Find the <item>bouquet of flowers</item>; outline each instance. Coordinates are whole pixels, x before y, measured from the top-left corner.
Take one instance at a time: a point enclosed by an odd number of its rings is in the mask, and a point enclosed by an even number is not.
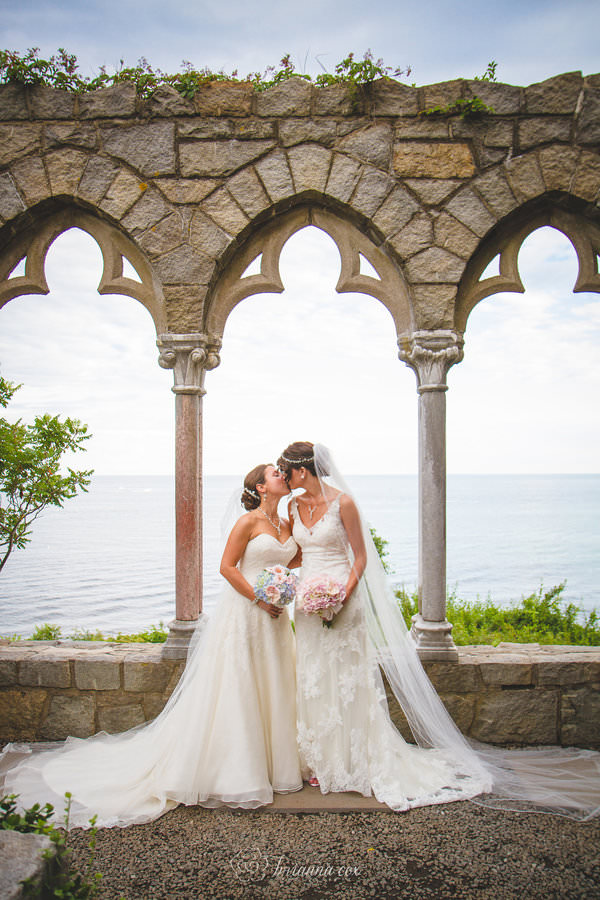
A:
[[[317,613],[321,618],[323,627],[332,627],[334,616],[342,609],[346,594],[344,585],[327,575],[321,575],[304,580],[299,587],[297,607],[305,614]]]
[[[275,565],[264,569],[259,575],[254,586],[254,593],[257,601],[261,600],[276,606],[282,607],[288,604],[294,599],[298,582],[298,577],[283,565]]]

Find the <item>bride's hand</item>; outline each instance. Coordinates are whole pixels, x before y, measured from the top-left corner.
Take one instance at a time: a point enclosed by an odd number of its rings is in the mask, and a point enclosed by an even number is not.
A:
[[[260,600],[257,604],[257,606],[267,612],[271,617],[276,619],[283,611],[283,607],[275,606],[264,601]]]

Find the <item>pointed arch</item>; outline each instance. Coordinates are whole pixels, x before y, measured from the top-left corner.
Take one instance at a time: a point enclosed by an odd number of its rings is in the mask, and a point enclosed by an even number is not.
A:
[[[97,292],[101,294],[123,294],[137,300],[150,312],[158,334],[166,329],[166,315],[162,289],[147,258],[137,245],[115,225],[78,205],[66,203],[47,212],[43,204],[28,211],[28,224],[14,237],[7,241],[0,255],[0,308],[13,299],[24,294],[49,294],[45,271],[46,258],[51,245],[60,234],[72,228],[79,228],[95,239],[101,251],[103,269]],[[11,273],[24,262],[24,273],[11,277]],[[124,271],[130,265],[139,278],[129,277]]]

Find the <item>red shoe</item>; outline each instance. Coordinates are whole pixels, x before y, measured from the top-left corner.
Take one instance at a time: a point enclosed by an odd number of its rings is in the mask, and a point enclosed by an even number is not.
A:
[[[309,780],[309,785],[315,787],[320,787],[318,779],[314,776],[312,776]]]

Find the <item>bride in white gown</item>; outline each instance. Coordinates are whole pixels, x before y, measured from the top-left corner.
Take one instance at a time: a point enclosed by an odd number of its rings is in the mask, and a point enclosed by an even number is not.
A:
[[[302,578],[327,574],[345,586],[346,601],[329,629],[317,615],[296,612],[298,737],[302,774],[325,793],[332,791],[354,791],[375,797],[395,810],[477,797],[480,803],[516,809],[535,807],[584,819],[600,812],[600,753],[552,748],[536,751],[509,751],[468,743],[455,725],[427,677],[389,586],[368,530],[326,448],[306,442],[296,442],[288,446],[278,461],[291,489],[305,489],[288,504],[293,535],[302,552]],[[417,745],[407,743],[390,720],[380,667],[385,673],[411,727]]]
[[[84,740],[70,737],[58,750],[31,753],[18,745],[7,745],[0,760],[4,776],[3,792],[19,794],[19,808],[47,802],[53,803],[57,820],[63,820],[66,790],[71,793],[70,827],[89,827],[89,818],[96,813],[99,827],[123,826],[151,821],[179,804],[252,808],[272,802],[274,792],[290,792],[302,789],[296,741],[294,638],[287,610],[254,599],[253,584],[264,567],[290,563],[298,551],[287,521],[277,516],[277,502],[290,491],[281,474],[273,465],[261,465],[246,476],[241,501],[249,511],[240,517],[227,540],[220,569],[228,583],[207,626],[198,626],[183,675],[163,711],[151,722],[114,736],[102,732]],[[9,768],[20,753],[21,761]]]

